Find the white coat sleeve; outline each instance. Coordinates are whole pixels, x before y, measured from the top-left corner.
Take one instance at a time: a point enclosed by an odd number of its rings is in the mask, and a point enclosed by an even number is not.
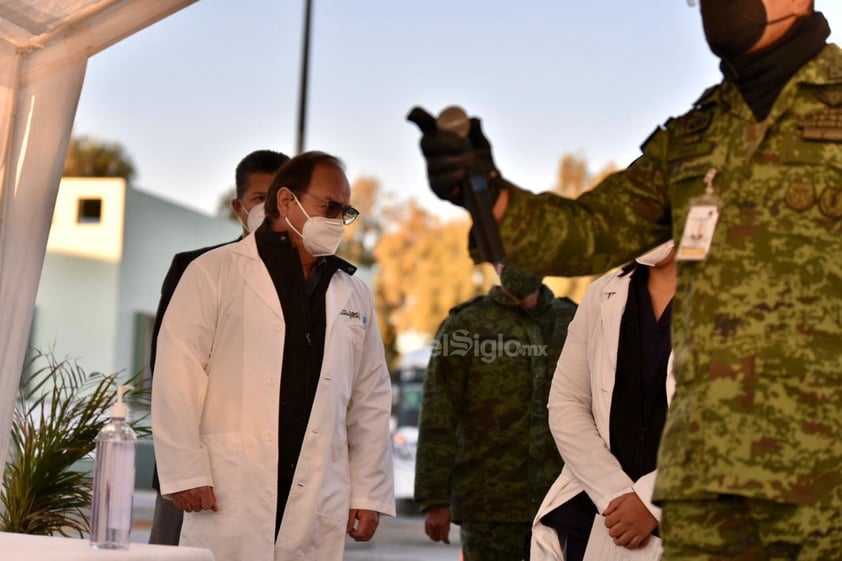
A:
[[[153,439],[162,495],[166,496],[176,492],[203,486],[213,486],[208,454],[200,439],[200,425],[208,381],[206,370],[213,342],[217,314],[219,288],[198,261],[193,261],[187,268],[178,284],[165,314],[159,335],[152,391],[151,411]]]
[[[568,329],[568,334],[553,377],[548,403],[550,428],[565,464],[594,503],[601,514],[612,499],[632,491],[632,481],[624,472],[597,429],[592,406],[592,366],[589,358],[595,352],[609,352],[601,349],[588,349],[592,330],[600,328],[601,283],[597,282],[590,286]]]
[[[368,317],[362,353],[358,371],[354,373],[354,381],[347,416],[347,424],[351,487],[350,508],[372,510],[391,516],[395,516],[394,475],[389,424],[391,412],[391,381],[386,363],[382,339],[374,315],[370,295],[367,299],[367,311]]]
[[[661,519],[661,509],[652,503],[652,499],[654,490],[654,486],[657,475],[657,470],[654,470],[642,476],[634,483],[633,488],[634,491],[649,511],[660,523]]]

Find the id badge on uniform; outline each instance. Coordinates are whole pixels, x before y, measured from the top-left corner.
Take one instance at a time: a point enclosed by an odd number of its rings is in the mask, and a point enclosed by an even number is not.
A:
[[[714,194],[713,185],[713,179],[716,174],[716,170],[711,168],[706,175],[705,181],[707,185],[705,194],[690,200],[689,209],[678,249],[676,253],[676,259],[680,261],[703,261],[708,256],[711,246],[720,211],[721,204],[719,198]]]

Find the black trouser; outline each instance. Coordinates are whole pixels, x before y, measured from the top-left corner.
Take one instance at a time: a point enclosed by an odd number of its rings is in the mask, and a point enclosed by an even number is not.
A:
[[[175,507],[172,501],[162,498],[160,492],[156,492],[155,507],[149,541],[150,544],[175,546],[179,545],[180,534],[183,521],[183,512]]]
[[[584,556],[590,533],[597,510],[585,492],[581,492],[543,517],[540,521],[547,526],[554,528],[558,534],[562,549],[565,553],[565,561],[582,561]]]
[[[292,480],[279,475],[278,479],[276,520],[275,525],[275,539],[277,539],[283,516],[290,492],[292,484]]]

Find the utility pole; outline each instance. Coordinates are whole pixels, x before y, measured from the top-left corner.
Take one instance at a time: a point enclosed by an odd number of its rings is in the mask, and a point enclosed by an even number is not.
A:
[[[309,66],[310,35],[312,0],[305,0],[304,32],[303,33],[302,56],[298,116],[297,138],[296,145],[296,155],[304,152],[307,106]]]

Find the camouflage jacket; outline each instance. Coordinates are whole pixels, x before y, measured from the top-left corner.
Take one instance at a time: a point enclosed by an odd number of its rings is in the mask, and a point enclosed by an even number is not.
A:
[[[562,462],[548,427],[547,400],[553,373],[567,333],[567,326],[575,314],[576,305],[568,299],[556,298],[546,286],[542,286],[538,306],[527,311],[509,300],[498,286],[489,293],[454,308],[438,330],[424,384],[420,421],[415,482],[415,499],[423,509],[436,505],[451,505],[453,520],[530,522],[546,492],[560,471]]]
[[[709,256],[704,262],[680,262],[672,328],[677,387],[661,444],[656,499],[700,498],[721,492],[797,504],[842,499],[842,246],[842,49],[830,44],[787,83],[764,122],[757,122],[734,85],[727,81],[707,91],[690,112],[661,126],[642,147],[643,155],[623,171],[613,175],[574,202],[547,194],[537,196],[514,188],[500,231],[512,265],[526,271],[567,275],[596,272],[621,263],[671,236],[680,239],[691,198],[704,193],[706,172],[715,168],[714,189],[722,204]]]

